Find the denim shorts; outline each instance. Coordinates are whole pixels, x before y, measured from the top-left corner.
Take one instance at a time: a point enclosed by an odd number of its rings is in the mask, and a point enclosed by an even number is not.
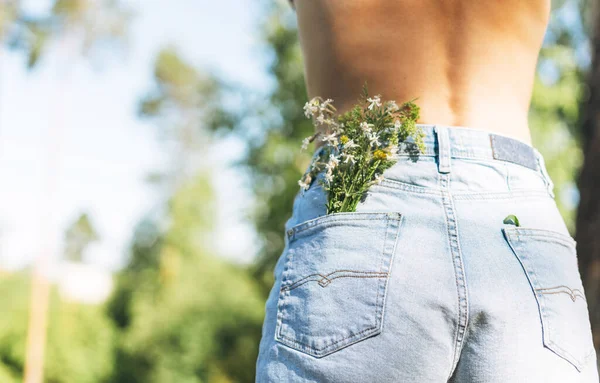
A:
[[[275,282],[267,301],[257,366],[256,382],[368,382],[599,383],[598,370],[586,298],[578,266],[576,246],[555,203],[553,185],[540,152],[525,142],[490,132],[462,127],[418,124],[425,134],[426,152],[414,155],[410,139],[402,145],[395,164],[384,171],[381,183],[371,186],[355,212],[326,214],[326,194],[319,182],[313,181],[308,189],[297,191],[291,216],[285,224],[285,247],[274,269]],[[518,222],[504,220],[509,215],[517,216]]]

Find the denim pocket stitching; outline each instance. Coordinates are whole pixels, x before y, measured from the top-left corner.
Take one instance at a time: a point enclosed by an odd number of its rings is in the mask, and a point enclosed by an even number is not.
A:
[[[459,191],[452,194],[455,200],[475,200],[498,199],[509,199],[518,198],[522,200],[524,199],[531,198],[539,199],[541,197],[546,197],[550,198],[546,189],[513,188],[509,191],[488,191],[474,192],[470,191],[466,192]]]
[[[380,187],[396,189],[418,194],[423,194],[442,195],[442,191],[432,188],[428,188],[420,186],[413,185],[389,178],[385,178],[377,185],[372,186],[375,187]]]
[[[383,283],[379,282],[375,304],[375,322],[373,326],[368,327],[363,330],[330,343],[321,349],[317,349],[312,346],[291,338],[282,333],[284,316],[286,311],[283,303],[290,294],[292,284],[280,287],[280,291],[278,305],[276,340],[285,340],[300,347],[300,351],[312,351],[310,355],[318,358],[323,357],[365,339],[364,335],[378,334],[381,330],[384,308],[379,304],[382,291],[383,293],[384,303],[387,289],[387,284],[391,273],[391,269],[395,255],[397,242],[403,215],[397,212],[345,212],[332,215],[320,216],[296,225],[292,229],[297,230],[298,227],[302,227],[307,224],[311,224],[305,229],[319,227],[327,223],[333,223],[343,221],[366,220],[380,220],[385,219],[387,223],[384,237],[379,270],[377,278],[384,279]],[[290,269],[289,265],[293,262],[294,252],[287,251],[287,257],[288,257],[282,277],[283,282]],[[386,245],[388,241],[388,233],[395,232],[392,248],[386,253]],[[384,265],[387,255],[389,255],[389,272],[385,273],[381,271]],[[352,338],[356,339],[341,348],[335,348],[340,343]],[[344,218],[340,220],[330,218],[343,215]],[[316,275],[312,274],[302,279]]]
[[[554,294],[565,293],[569,295],[575,303],[577,296],[583,299],[587,299],[586,298],[582,291],[578,289],[572,289],[565,285],[561,285],[548,288],[536,288],[535,290],[541,294]],[[562,288],[569,290],[568,292],[563,290]],[[547,291],[551,289],[553,291]]]
[[[352,278],[376,278],[387,277],[389,273],[377,272],[368,272],[353,270],[337,270],[325,275],[318,273],[311,274],[300,279],[290,284],[285,286],[281,286],[281,290],[292,290],[300,286],[305,283],[313,281],[319,282],[322,287],[328,286],[332,280],[345,277]],[[330,277],[330,276],[338,273],[343,274],[338,276]],[[326,284],[321,284],[320,281],[326,280]],[[317,277],[317,276],[322,278],[318,278],[310,279],[313,277]],[[364,274],[362,275],[354,275],[356,274]]]
[[[374,325],[376,326],[371,327],[352,335],[345,338],[340,339],[334,342],[329,344],[330,345],[323,349],[327,350],[340,343],[349,339],[353,337],[357,337],[366,333],[368,333],[374,330],[377,330],[378,324]],[[281,331],[278,332],[278,337],[303,347],[304,349],[312,351],[316,353],[316,352],[321,351],[315,349],[311,346],[305,344],[294,339],[289,338],[283,335],[281,335]],[[322,357],[334,352],[335,350],[329,352],[325,351],[320,355],[313,355],[317,357]],[[354,343],[358,342],[363,338],[357,339]]]
[[[316,228],[325,225],[333,225],[340,222],[366,220],[375,220],[389,218],[399,219],[401,214],[396,212],[358,212],[339,212],[326,214],[304,221],[293,226],[288,231],[288,236],[293,236],[292,241],[296,235],[310,229]]]
[[[545,229],[538,228],[520,227],[505,227],[505,231],[512,235],[513,232],[519,242],[520,240],[520,236],[525,236],[531,238],[550,239],[558,242],[569,247],[576,247],[576,241],[569,235],[564,234],[556,231]]]
[[[564,287],[572,292],[581,290],[571,288],[565,285],[561,285],[545,288],[537,287],[541,285],[537,279],[535,270],[530,261],[526,262],[522,258],[521,251],[527,251],[516,245],[522,241],[524,237],[547,241],[564,246],[575,252],[576,241],[568,235],[555,231],[545,229],[531,228],[504,227],[502,230],[512,251],[516,256],[524,271],[534,292],[535,299],[538,304],[543,334],[543,342],[553,351],[558,351],[563,354],[561,357],[567,356],[567,361],[573,364],[580,372],[589,361],[596,349],[592,346],[585,355],[578,357],[574,355],[563,347],[555,342],[552,337],[555,330],[552,319],[547,313],[546,304],[546,300],[541,298],[542,295],[547,294],[564,293],[570,296],[574,303],[578,295],[563,290],[552,292],[546,290],[553,290]],[[581,297],[587,305],[585,296],[581,291]]]

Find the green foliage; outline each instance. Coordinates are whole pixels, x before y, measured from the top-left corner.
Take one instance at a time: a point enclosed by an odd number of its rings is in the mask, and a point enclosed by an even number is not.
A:
[[[572,6],[574,1],[566,1],[554,10],[553,17],[549,26],[545,42],[540,54],[529,114],[529,124],[531,129],[533,145],[543,154],[549,174],[555,185],[556,203],[571,232],[575,230],[575,212],[577,204],[576,179],[583,160],[579,131],[580,107],[586,96],[584,79],[585,65],[578,57],[578,53],[587,41],[579,28],[583,28],[583,20],[580,25],[563,21],[563,14],[570,11],[564,7]]]
[[[233,265],[212,255],[202,239],[212,215],[204,207],[211,204],[206,175],[200,174],[181,186],[170,200],[167,215],[168,226],[159,235],[162,239],[151,241],[152,246],[134,244],[134,248],[147,250],[134,253],[130,263],[121,276],[120,285],[113,297],[111,314],[122,330],[116,369],[111,382],[174,382],[253,381],[258,342],[263,314],[262,298],[257,286],[244,268]],[[159,261],[140,267],[140,259],[148,256]]]
[[[214,217],[214,197],[209,180],[210,174],[200,166],[190,168],[187,159],[181,167],[171,167],[167,175],[161,178],[168,187],[167,201],[157,214],[144,220],[136,230],[129,263],[118,278],[118,286],[108,306],[108,314],[120,330],[115,367],[110,382],[142,382],[253,382],[264,308],[261,292],[247,269],[218,258],[213,250],[212,232]],[[140,115],[150,119],[170,141],[175,141],[175,158],[195,158],[206,147],[206,140],[196,140],[206,132],[201,127],[224,122],[218,80],[188,64],[173,48],[167,48],[158,55],[155,64],[155,87],[140,103]]]
[[[63,39],[70,34],[77,34],[81,43],[77,46],[73,46],[74,50],[68,53],[89,55],[95,47],[109,44],[122,43],[126,40],[126,28],[132,16],[131,11],[125,7],[119,0],[102,0],[98,1],[80,0],[56,0],[50,12],[43,15],[27,13],[27,7],[22,0],[9,0],[0,2],[0,44],[6,43],[9,47],[22,51],[26,56],[29,70],[37,65],[47,46],[49,41]]]
[[[306,94],[303,65],[296,28],[289,8],[275,2],[268,2],[260,36],[272,58],[268,67],[274,86],[265,95],[227,83],[188,64],[173,47],[160,52],[155,63],[155,85],[139,104],[139,115],[155,123],[163,134],[178,145],[172,156],[181,162],[160,179],[167,184],[165,203],[139,223],[134,233],[128,265],[117,277],[117,286],[107,306],[87,306],[63,301],[57,292],[52,293],[46,364],[46,380],[53,383],[88,382],[116,383],[189,382],[253,382],[266,294],[273,282],[273,267],[284,247],[283,226],[289,217],[298,188],[297,182],[311,161],[310,153],[298,149],[298,144],[315,130],[302,111]],[[549,28],[550,36],[542,51],[532,99],[530,122],[534,144],[543,153],[556,187],[559,207],[571,228],[573,205],[569,193],[581,160],[578,131],[579,107],[585,96],[582,80],[584,67],[577,58],[577,36],[573,29],[555,18]],[[209,182],[210,174],[186,165],[204,149],[208,138],[207,131],[217,134],[235,134],[247,142],[247,155],[238,164],[248,171],[256,204],[250,216],[262,243],[256,261],[251,270],[218,258],[213,249],[214,196]],[[106,10],[122,10],[117,1],[93,2],[81,0],[60,0],[55,3],[51,19],[38,20],[23,14],[17,1],[0,4],[0,40],[27,53],[30,65],[36,65],[48,42],[77,25],[87,30],[105,20]],[[0,382],[20,382],[22,378],[29,298],[29,277],[24,272],[0,276],[0,311],[5,313],[0,319]],[[93,227],[81,217],[67,236],[70,258],[80,258],[86,244],[95,238]],[[84,36],[84,52],[97,37],[113,39],[121,34],[118,20]],[[244,101],[237,110],[227,110],[225,101],[232,95]],[[361,110],[353,109],[344,118],[349,122],[361,116]],[[409,118],[407,126],[407,137],[412,132]],[[8,36],[8,25],[16,26]],[[515,217],[507,221],[519,224]]]
[[[161,50],[156,59],[154,67],[154,75],[156,83],[156,89],[140,102],[139,114],[143,117],[164,117],[170,109],[175,113],[168,113],[168,116],[176,115],[182,117],[201,117],[198,113],[202,108],[210,102],[210,96],[214,95],[218,87],[218,83],[215,78],[201,72],[183,60],[177,50],[172,46]]]
[[[85,249],[93,242],[99,239],[98,235],[92,224],[88,215],[84,213],[78,217],[76,221],[72,223],[65,233],[65,244],[64,255],[67,260],[78,262],[82,262]]]
[[[104,309],[100,306],[79,304],[62,300],[55,293],[52,300],[53,306],[50,313],[46,355],[45,378],[48,383],[84,383],[101,382],[108,378],[112,372],[114,361],[115,330],[110,321],[104,314]]]
[[[25,344],[27,325],[30,284],[27,274],[14,274],[12,275],[0,275],[0,293],[4,297],[0,302],[0,309],[5,315],[0,315],[0,374],[5,375],[8,382],[21,382],[24,369]]]
[[[265,6],[266,19],[262,26],[260,38],[272,56],[268,71],[276,85],[268,95],[261,97],[260,102],[249,110],[250,117],[257,114],[252,111],[259,111],[261,136],[248,136],[249,130],[242,131],[244,124],[237,124],[240,129],[235,132],[242,137],[247,137],[248,148],[247,156],[240,162],[249,173],[252,191],[256,202],[249,219],[253,222],[260,240],[260,247],[254,267],[255,276],[262,281],[264,295],[272,285],[272,270],[284,246],[283,235],[285,222],[290,216],[294,198],[298,191],[298,182],[311,160],[309,152],[299,150],[298,145],[303,138],[314,133],[314,125],[304,116],[303,107],[306,95],[302,57],[298,41],[296,25],[285,18],[293,17],[288,8],[274,2]]]
[[[6,33],[8,33],[9,28],[14,22],[17,17],[18,11],[18,5],[16,1],[7,1],[0,4],[0,42],[5,38]]]
[[[87,306],[63,300],[54,288],[51,296],[45,364],[45,381],[49,383],[76,383],[101,382],[108,378],[113,368],[114,358],[115,331],[109,319],[103,314],[104,310],[101,306]],[[0,317],[0,382],[21,382],[23,373],[25,352],[25,343],[29,309],[30,275],[26,273],[16,273],[14,274],[0,275],[0,293],[4,297],[0,302],[0,310],[5,314]]]

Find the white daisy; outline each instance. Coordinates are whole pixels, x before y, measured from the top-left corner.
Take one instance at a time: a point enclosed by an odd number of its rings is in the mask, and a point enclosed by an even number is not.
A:
[[[328,119],[326,119],[322,122],[325,124],[336,127],[338,126],[337,122],[334,119],[330,118]]]
[[[390,100],[392,101],[388,101],[387,106],[387,111],[389,112],[393,112],[399,109],[399,107],[394,100]]]
[[[309,118],[319,111],[319,103],[318,99],[314,98],[313,99],[305,103],[304,108],[305,113],[304,113],[307,118]]]
[[[358,143],[357,145],[353,140],[354,139],[351,139],[345,143],[344,146],[345,149],[351,149],[357,147],[358,147]]]
[[[372,131],[371,127],[375,125],[373,124],[368,123],[365,121],[360,124],[361,129],[367,134],[367,135],[371,133]]]
[[[321,112],[325,111],[328,105],[330,105],[333,101],[333,100],[328,98],[321,104],[320,109]]]
[[[345,152],[341,154],[345,157],[344,163],[349,163],[347,162],[351,161],[353,165],[355,163],[355,159],[354,155],[347,153],[345,153]]]
[[[402,124],[400,120],[398,119],[396,119],[394,123],[394,127],[397,131],[398,130],[401,128]]]
[[[331,153],[329,158],[329,162],[334,164],[332,165],[335,166],[339,164],[339,159]]]
[[[335,167],[338,164],[336,163],[331,161],[327,163],[326,163],[325,167],[326,165],[327,172],[332,172],[332,171]]]
[[[310,138],[313,136],[310,136],[303,139],[302,142],[301,150],[306,150],[310,142]]]
[[[305,190],[309,189],[312,178],[311,177],[308,173],[305,178],[304,176],[304,179],[299,180],[298,183],[301,188]]]
[[[335,133],[331,133],[331,134],[323,136],[321,141],[328,142],[332,145],[337,145],[337,137]]]
[[[368,135],[368,136],[370,143],[370,145],[373,145],[375,142],[376,146],[382,145],[381,144],[378,139],[379,139],[378,133],[374,132]]]
[[[380,95],[377,95],[372,98],[368,98],[367,100],[371,103],[368,108],[370,111],[375,105],[377,106],[381,106]]]
[[[341,125],[336,122],[332,120],[332,122],[330,125],[332,126],[331,130],[338,135],[340,135],[344,133],[343,128]]]
[[[324,177],[327,182],[330,183],[334,180],[333,179],[332,169],[327,169],[329,170],[325,173]]]

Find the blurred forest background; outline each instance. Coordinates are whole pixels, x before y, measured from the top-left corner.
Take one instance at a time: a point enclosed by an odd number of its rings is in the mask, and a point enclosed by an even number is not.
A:
[[[255,34],[267,59],[266,70],[271,82],[260,89],[246,86],[186,60],[175,45],[157,46],[152,79],[148,77],[146,90],[138,95],[137,117],[153,128],[147,134],[160,134],[168,157],[168,166],[148,175],[148,188],[155,188],[158,207],[144,215],[130,231],[130,246],[122,267],[113,274],[111,293],[96,303],[83,302],[64,293],[58,280],[45,274],[53,259],[42,251],[31,264],[16,270],[0,270],[0,382],[7,382],[155,382],[253,382],[266,296],[271,286],[273,267],[283,248],[283,227],[290,213],[299,178],[309,161],[309,153],[299,151],[300,141],[314,130],[302,112],[306,100],[301,52],[298,44],[295,15],[285,1],[262,0],[251,3],[259,18]],[[595,112],[599,110],[596,56],[599,33],[593,29],[599,12],[591,0],[553,1],[553,13],[541,53],[530,114],[534,145],[542,152],[555,185],[557,203],[579,247],[582,274],[586,285],[597,349],[600,344],[600,277],[598,232],[599,210],[600,144]],[[3,51],[21,55],[23,65],[34,73],[50,55],[94,61],[99,53],[111,55],[116,50],[127,50],[129,28],[137,9],[119,0],[55,0],[45,12],[31,14],[22,0],[0,0],[0,64]],[[214,172],[209,155],[211,147],[232,137],[243,144],[243,155],[232,165],[245,177],[252,202],[244,214],[257,236],[250,263],[237,262],[221,255],[214,245],[214,226],[218,205],[214,202],[221,191],[213,182]],[[61,267],[83,273],[88,247],[103,239],[94,226],[94,216],[83,212],[62,229]],[[196,36],[196,49],[201,50],[206,40],[219,40],[219,29],[209,36]],[[47,163],[48,193],[53,193],[53,161]],[[39,211],[42,228],[54,225],[47,211]],[[11,93],[0,94],[4,108],[11,108]],[[59,120],[49,123],[50,135],[61,130]],[[239,7],[251,7],[250,2],[239,1]]]

